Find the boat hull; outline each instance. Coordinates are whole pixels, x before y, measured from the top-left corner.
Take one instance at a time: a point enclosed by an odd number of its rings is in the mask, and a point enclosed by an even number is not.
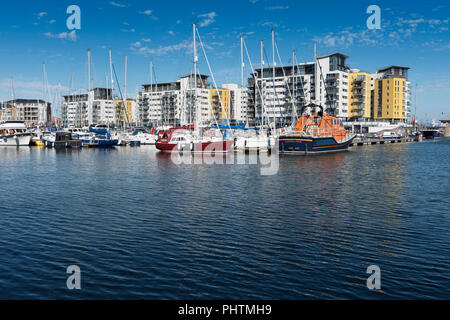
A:
[[[165,152],[182,152],[205,153],[226,153],[231,150],[233,145],[233,141],[229,140],[225,140],[223,141],[197,142],[193,142],[184,144],[180,144],[160,142],[156,142],[155,146],[159,150]]]
[[[108,148],[111,148],[117,145],[118,145],[119,141],[116,139],[110,139],[112,140],[106,139],[88,139],[82,141],[82,145],[88,147]]]
[[[354,136],[342,142],[338,142],[332,137],[303,137],[292,135],[290,136],[281,136],[279,139],[279,149],[280,153],[285,154],[314,154],[332,152],[338,152],[347,151],[349,146],[353,140]]]
[[[31,133],[22,133],[24,134],[9,135],[0,137],[0,146],[29,146],[32,137]]]

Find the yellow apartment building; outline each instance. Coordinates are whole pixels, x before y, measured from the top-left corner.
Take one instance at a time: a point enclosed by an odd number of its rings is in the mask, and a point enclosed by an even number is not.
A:
[[[349,118],[371,118],[371,87],[372,75],[366,72],[351,72],[349,75]]]
[[[133,112],[136,104],[135,100],[131,99],[127,99],[125,104],[125,108],[123,105],[123,100],[120,99],[115,101],[116,105],[116,109],[117,119],[118,119],[120,123],[133,123]]]
[[[231,119],[230,96],[230,90],[226,89],[210,89],[210,111],[209,115],[211,119],[214,117],[218,120],[219,119]]]

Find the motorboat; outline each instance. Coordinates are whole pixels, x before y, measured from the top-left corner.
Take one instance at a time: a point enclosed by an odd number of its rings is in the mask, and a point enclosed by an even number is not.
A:
[[[24,121],[6,121],[0,125],[0,146],[29,146],[32,137],[32,133],[28,131]]]

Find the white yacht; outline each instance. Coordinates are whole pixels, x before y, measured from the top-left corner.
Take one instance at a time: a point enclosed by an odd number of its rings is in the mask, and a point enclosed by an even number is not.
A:
[[[22,121],[7,121],[0,124],[0,146],[29,146],[32,136],[31,132],[28,131],[24,122]]]

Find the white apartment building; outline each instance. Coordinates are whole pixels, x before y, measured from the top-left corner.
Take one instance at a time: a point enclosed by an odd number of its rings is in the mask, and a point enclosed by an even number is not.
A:
[[[251,122],[253,120],[255,124],[267,121],[286,124],[292,123],[303,105],[311,103],[315,98],[315,63],[303,63],[295,66],[275,67],[275,75],[272,68],[265,68],[262,73],[259,68],[248,81],[248,102],[247,115]]]
[[[223,84],[222,88],[229,90],[230,94],[231,119],[239,122],[243,122],[247,121],[248,95],[248,88],[241,88],[236,84],[228,83],[230,84]]]
[[[137,110],[138,116],[137,123],[141,125],[163,125],[172,126],[193,124],[196,119],[197,110],[202,114],[199,121],[206,122],[210,120],[210,98],[207,80],[209,76],[203,75],[196,76],[197,82],[195,86],[195,77],[192,75],[182,76],[178,81],[173,82],[143,85],[143,91],[138,93],[138,101]]]
[[[42,125],[47,123],[51,121],[51,103],[38,99],[14,99],[3,103],[0,113],[1,113],[1,120],[4,121],[9,120],[13,120],[24,121],[28,125]]]
[[[316,103],[324,106],[327,112],[341,118],[347,118],[349,115],[349,68],[346,64],[346,60],[348,57],[340,53],[334,53],[317,57],[317,66],[315,74],[316,82],[317,84],[315,88]]]
[[[116,124],[116,108],[111,89],[103,88],[95,88],[85,93],[79,93],[63,96],[64,100],[62,103],[61,110],[62,114],[61,116],[64,126],[69,127],[79,127],[88,126],[92,124],[99,124],[112,125]]]

